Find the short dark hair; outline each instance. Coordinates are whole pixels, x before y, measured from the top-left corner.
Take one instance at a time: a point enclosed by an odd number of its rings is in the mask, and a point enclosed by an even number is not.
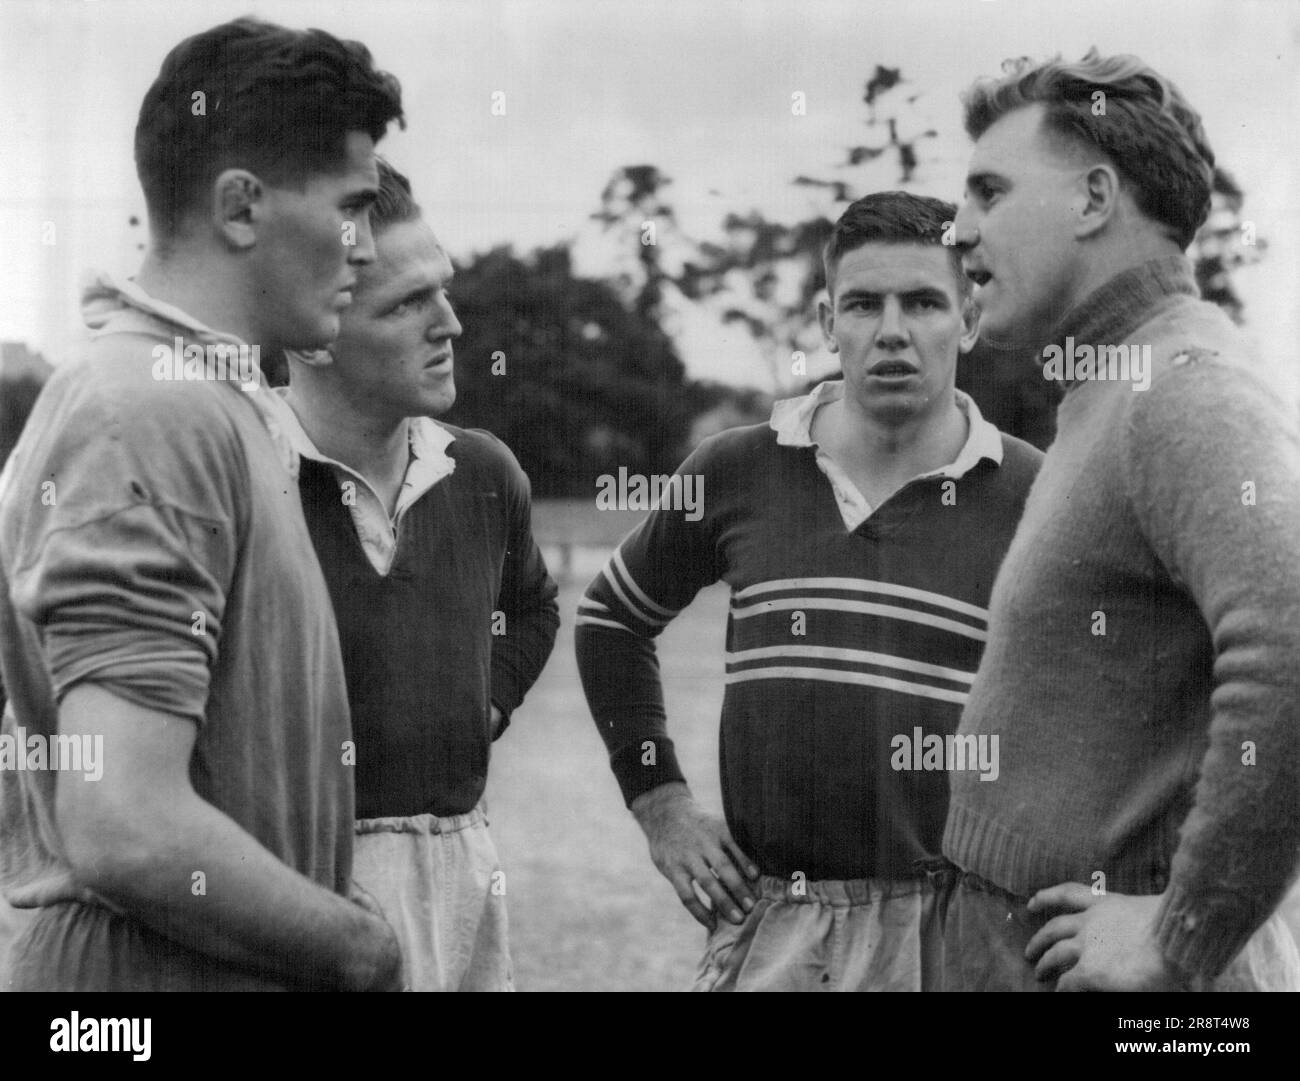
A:
[[[376,235],[391,226],[418,220],[423,212],[413,197],[409,180],[380,155],[376,159],[379,175],[379,187],[377,196],[370,209],[370,221],[372,232]]]
[[[188,38],[171,50],[143,101],[135,133],[135,159],[153,229],[161,240],[174,235],[187,213],[200,203],[204,189],[226,168],[245,167],[271,185],[303,185],[310,175],[337,169],[345,159],[347,132],[362,131],[378,142],[392,119],[404,125],[399,82],[391,75],[376,69],[366,46],[313,29],[300,32],[246,16]]]
[[[869,243],[897,244],[906,243],[942,245],[948,249],[960,298],[969,296],[971,286],[962,269],[960,251],[952,241],[952,230],[957,212],[957,206],[942,200],[901,191],[871,193],[851,203],[835,224],[823,250],[827,287],[833,291],[834,272],[845,253]]]
[[[1145,216],[1166,226],[1171,238],[1186,250],[1210,211],[1215,159],[1198,114],[1174,84],[1133,55],[1101,56],[1094,46],[1077,64],[1063,61],[1060,56],[1038,63],[1027,57],[1005,62],[1003,77],[977,81],[963,96],[966,131],[976,141],[994,122],[1013,110],[1041,102],[1046,108],[1044,125],[1056,137],[1102,151],[1133,190],[1137,205]],[[1094,113],[1095,101],[1104,102],[1104,113]],[[1105,98],[1093,99],[1099,90]]]

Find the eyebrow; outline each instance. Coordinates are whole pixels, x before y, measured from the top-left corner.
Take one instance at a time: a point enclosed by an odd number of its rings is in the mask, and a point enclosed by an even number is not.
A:
[[[379,192],[375,189],[366,189],[351,193],[344,197],[343,202],[347,204],[362,208],[371,206],[377,201]]]
[[[387,307],[391,308],[415,299],[424,298],[431,298],[439,291],[445,292],[450,285],[454,276],[454,268],[437,286],[430,284],[417,285],[400,294],[389,302]]]
[[[934,287],[925,286],[901,291],[898,295],[903,301],[912,301],[924,299],[934,299],[949,300],[948,295],[944,290]],[[886,294],[874,291],[861,289],[849,289],[840,295],[839,302],[855,299],[868,299],[877,300]]]
[[[395,307],[399,305],[418,298],[432,297],[435,292],[434,286],[425,285],[414,287],[400,294],[390,301],[388,307]]]

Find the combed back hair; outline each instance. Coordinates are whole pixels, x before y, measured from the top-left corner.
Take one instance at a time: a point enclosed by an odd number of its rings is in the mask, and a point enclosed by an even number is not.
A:
[[[370,221],[372,232],[376,235],[391,226],[418,220],[422,212],[413,197],[409,180],[380,155],[376,159],[379,176],[379,187],[377,197],[370,207]]]
[[[1006,61],[1002,77],[977,81],[963,96],[966,132],[976,141],[992,124],[1012,110],[1038,103],[1045,105],[1045,129],[1068,143],[1102,151],[1129,186],[1140,210],[1148,218],[1165,226],[1169,235],[1185,250],[1209,214],[1215,159],[1198,114],[1174,84],[1133,55],[1101,56],[1094,46],[1077,64],[1063,61],[1059,56],[1039,63],[1027,58]]]
[[[902,243],[944,245],[950,256],[959,294],[963,299],[969,295],[972,283],[963,274],[960,251],[954,244],[944,244],[946,234],[952,229],[957,213],[956,205],[935,198],[920,196],[901,191],[872,193],[851,203],[835,224],[822,250],[828,289],[833,293],[835,272],[842,257],[847,253],[869,243],[895,244]]]
[[[347,132],[362,131],[378,142],[391,120],[403,125],[400,85],[393,76],[374,68],[369,50],[358,42],[342,41],[320,30],[292,30],[247,16],[185,39],[169,53],[143,101],[135,133],[135,158],[152,228],[160,241],[175,235],[186,216],[201,204],[211,183],[226,168],[245,168],[270,185],[302,188],[313,174],[333,172],[345,163]]]

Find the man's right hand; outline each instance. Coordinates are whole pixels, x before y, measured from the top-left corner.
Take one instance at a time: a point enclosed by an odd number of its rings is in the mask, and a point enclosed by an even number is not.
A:
[[[698,922],[712,930],[716,913],[721,913],[734,923],[741,924],[757,899],[751,884],[759,878],[759,869],[738,847],[721,818],[702,811],[683,782],[671,782],[635,798],[630,807],[647,838],[653,863],[672,885],[682,903]],[[712,903],[712,911],[702,903],[691,884],[696,882]]]
[[[224,812],[197,795],[188,772],[199,727],[191,720],[135,704],[96,684],[84,682],[69,689],[59,709],[59,735],[101,740],[106,755],[102,776],[93,782],[71,773],[60,774],[55,790],[55,819],[75,882],[84,890],[172,941],[237,969],[258,973],[281,985],[353,990],[400,989],[403,965],[396,934],[386,920],[287,866]],[[196,871],[202,871],[205,888],[196,894],[191,887]]]
[[[363,934],[374,936],[375,945],[366,953],[374,959],[371,963],[346,973],[344,981],[344,989],[354,991],[399,992],[406,990],[406,985],[403,960],[396,935],[378,905],[371,896],[363,891],[354,883],[350,901],[368,913]]]

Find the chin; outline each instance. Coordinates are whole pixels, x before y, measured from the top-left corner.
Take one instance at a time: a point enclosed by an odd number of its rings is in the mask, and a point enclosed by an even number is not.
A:
[[[454,389],[446,392],[423,396],[419,403],[418,415],[431,417],[438,417],[450,410],[456,401],[456,394]]]
[[[303,352],[319,351],[334,343],[338,336],[340,328],[340,322],[337,316],[318,322],[310,327],[304,326],[296,328],[292,333],[292,338],[286,333],[286,347]]]
[[[1016,329],[1015,320],[1009,320],[1004,313],[981,309],[979,327],[980,335],[1001,341],[1009,339]]]
[[[1019,310],[1008,312],[995,312],[993,318],[989,318],[986,312],[982,314],[980,327],[982,335],[1003,345],[1038,348],[1051,339],[1061,312],[1056,313],[1056,318],[1049,314],[1050,309],[1041,310]]]

